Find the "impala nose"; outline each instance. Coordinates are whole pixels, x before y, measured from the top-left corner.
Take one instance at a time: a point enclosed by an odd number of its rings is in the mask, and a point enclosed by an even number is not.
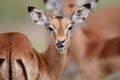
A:
[[[63,48],[64,46],[65,39],[63,40],[58,40],[57,44],[56,44],[58,48]]]

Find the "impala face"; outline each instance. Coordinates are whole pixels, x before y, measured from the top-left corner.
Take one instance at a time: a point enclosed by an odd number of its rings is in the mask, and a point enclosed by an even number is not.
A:
[[[57,17],[54,17],[49,20],[50,24],[48,27],[48,29],[51,33],[51,37],[53,42],[54,42],[57,49],[59,51],[62,53],[64,53],[64,51],[66,51],[68,46],[69,46],[70,39],[71,33],[73,29],[73,27],[74,26],[70,25],[70,19],[65,17],[59,16],[55,16]]]
[[[84,21],[88,14],[90,6],[90,4],[86,4],[76,9],[71,19],[67,17],[58,16],[49,18],[49,19],[47,18],[41,9],[37,9],[34,7],[28,7],[28,10],[34,22],[39,25],[44,25],[46,29],[50,32],[51,39],[55,46],[58,51],[62,54],[66,52],[68,47],[69,47],[70,41],[71,33],[73,30],[75,22],[76,23],[80,23]]]

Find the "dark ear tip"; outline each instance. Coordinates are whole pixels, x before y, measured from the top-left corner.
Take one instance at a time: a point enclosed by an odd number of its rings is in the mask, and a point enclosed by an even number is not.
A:
[[[44,0],[44,4],[45,3],[49,0]]]
[[[33,10],[34,8],[35,10],[35,7],[29,6],[28,8],[28,12],[32,12]]]
[[[83,6],[89,9],[91,8],[91,4],[89,3],[85,4]]]
[[[96,2],[99,2],[99,0],[96,0]]]

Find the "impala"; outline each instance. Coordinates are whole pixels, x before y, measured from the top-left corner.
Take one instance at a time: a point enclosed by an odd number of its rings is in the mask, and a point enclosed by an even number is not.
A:
[[[64,17],[60,16],[52,17],[49,19],[47,18],[42,10],[31,6],[29,8],[28,6],[28,11],[30,14],[34,22],[39,25],[44,25],[44,26],[48,31],[50,35],[50,41],[48,47],[44,52],[39,54],[32,46],[30,42],[25,35],[21,34],[22,33],[13,32],[0,34],[0,79],[3,80],[58,80],[64,68],[66,63],[67,51],[68,48],[70,44],[70,39],[71,35],[73,32],[73,24],[84,21],[89,11],[90,4],[85,4],[77,9],[70,20],[68,17]],[[84,11],[83,12],[82,16],[75,17],[78,15],[80,10]],[[80,21],[76,20],[79,19],[80,19]]]

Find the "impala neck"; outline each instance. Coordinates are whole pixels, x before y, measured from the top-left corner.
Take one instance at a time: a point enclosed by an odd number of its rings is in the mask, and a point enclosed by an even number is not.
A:
[[[52,80],[55,80],[56,77],[56,80],[59,78],[61,74],[64,69],[66,63],[66,59],[67,53],[63,54],[60,54],[55,47],[54,43],[51,42],[48,47],[47,49],[43,54],[44,59],[46,63],[48,66],[48,68],[49,72],[53,78]]]

